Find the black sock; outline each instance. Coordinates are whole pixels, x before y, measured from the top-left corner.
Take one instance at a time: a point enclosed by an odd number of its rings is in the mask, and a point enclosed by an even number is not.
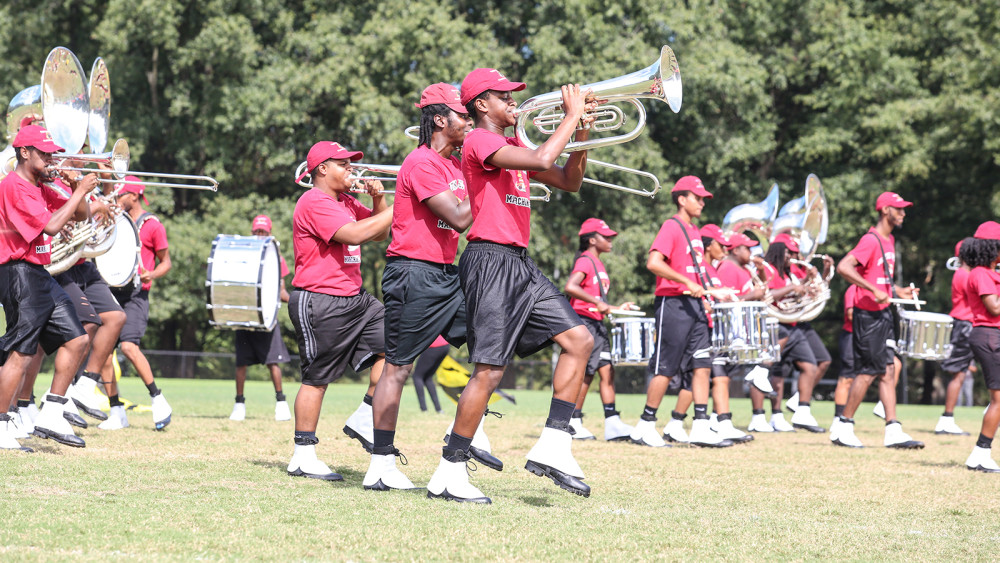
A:
[[[235,398],[235,403],[245,403],[245,396],[243,395],[236,395]]]
[[[894,419],[890,420],[886,420],[885,425],[887,426],[891,424],[897,424],[899,423],[898,420]]]
[[[659,407],[652,407],[647,404],[644,407],[643,412],[641,416],[641,420],[652,421],[656,421],[656,413]]]
[[[373,432],[373,446],[377,448],[381,447],[392,446],[394,442],[394,437],[395,431],[374,429]]]
[[[572,414],[572,418],[582,418],[583,414],[581,409],[574,409]]]
[[[149,392],[150,397],[154,397],[160,394],[161,392],[156,385],[155,381],[146,385]]]
[[[99,373],[95,373],[84,370],[82,373],[82,376],[91,379],[96,382],[100,381],[101,377]]]
[[[603,404],[604,413],[605,419],[610,417],[615,416],[619,413],[616,410],[616,406],[614,402],[608,403]]]
[[[449,436],[448,445],[448,449],[460,450],[461,451],[468,452],[471,445],[472,439],[471,437],[465,437],[457,434],[454,429]]]
[[[109,406],[112,407],[119,406],[123,406],[123,403],[122,403],[118,394],[116,394],[109,397]]]
[[[801,406],[809,407],[810,406],[810,402],[808,401],[801,401],[798,403],[800,407]]]
[[[671,411],[671,418],[676,420],[680,420],[682,421],[686,418],[687,414],[675,411]]]
[[[835,404],[835,417],[839,418],[840,417],[841,417],[843,413],[846,406],[847,405]]]
[[[694,404],[694,420],[700,420],[705,419],[706,421],[709,417],[707,413],[707,404]]]
[[[18,408],[24,408],[29,406],[30,405],[30,401],[26,400],[19,400],[21,399],[17,400],[17,404]]]
[[[276,391],[275,398],[276,402],[279,402],[286,401],[286,397],[284,393],[280,391]]]
[[[718,421],[723,422],[721,421],[731,420],[732,418],[732,414],[730,413],[721,413],[723,414],[718,414]]]
[[[854,420],[853,418],[849,418],[842,415],[840,417],[841,422],[851,424],[853,425],[855,421]]]
[[[294,443],[297,445],[316,445],[319,441],[315,434],[315,432],[295,431],[294,438]]]
[[[368,405],[371,406],[373,405],[373,397],[370,395],[366,394],[363,399],[363,403]]]
[[[752,414],[755,415],[763,415],[765,414],[765,410],[762,408],[760,409],[753,409]]]
[[[954,417],[953,412],[945,411],[942,416],[947,417]]]
[[[557,423],[564,423],[568,424],[572,416],[575,409],[575,403],[552,398],[548,418]]]
[[[981,433],[980,433],[976,443],[976,446],[981,448],[990,449],[992,444],[993,438],[991,437],[987,437]]]

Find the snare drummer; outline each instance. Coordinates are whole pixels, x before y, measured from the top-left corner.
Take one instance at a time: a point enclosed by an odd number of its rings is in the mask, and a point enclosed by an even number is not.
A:
[[[955,422],[953,414],[963,382],[969,375],[969,369],[974,359],[969,340],[972,329],[973,318],[968,296],[968,276],[971,269],[961,257],[961,248],[968,242],[972,242],[975,238],[969,237],[958,243],[955,249],[955,255],[959,260],[959,266],[954,272],[951,286],[952,308],[949,314],[954,320],[951,336],[952,351],[949,357],[941,362],[941,368],[953,376],[946,389],[945,408],[935,427],[935,434],[968,435]]]
[[[266,364],[275,390],[275,421],[291,420],[291,413],[282,389],[282,374],[280,364],[289,363],[290,356],[281,335],[280,324],[276,324],[272,331],[235,330],[236,365],[235,379],[236,387],[236,397],[230,420],[241,421],[245,419],[246,412],[244,390],[248,365]],[[262,237],[271,236],[272,223],[268,215],[257,215],[252,222],[252,235]],[[284,278],[290,273],[285,260],[279,251],[278,256],[279,260],[280,300],[286,304],[289,300],[289,295],[285,287]]]
[[[973,328],[969,337],[970,346],[976,359],[981,365],[985,382],[990,395],[990,403],[984,413],[980,433],[972,452],[965,462],[968,469],[992,473],[1000,473],[1000,466],[991,458],[991,446],[1000,422],[1000,274],[995,270],[1000,262],[1000,224],[991,220],[977,227],[973,240],[962,243],[961,259],[972,268],[968,274],[967,289],[968,303],[973,315]]]
[[[370,451],[372,438],[372,394],[384,365],[384,306],[361,287],[361,244],[385,239],[389,232],[393,209],[386,204],[380,181],[366,180],[363,185],[374,203],[370,209],[348,194],[354,183],[351,164],[364,156],[360,151],[350,151],[335,142],[324,141],[312,145],[307,157],[307,170],[298,180],[308,174],[312,176],[314,187],[306,191],[297,201],[293,215],[293,238],[295,269],[289,303],[289,312],[299,346],[302,381],[294,405],[295,416],[294,453],[287,468],[288,475],[340,481],[342,477],[317,458],[315,450],[317,426],[324,396],[329,384],[340,378],[348,366],[359,372],[371,368],[368,389],[360,406],[348,419],[343,431]]]
[[[610,279],[600,257],[602,253],[611,252],[616,231],[610,229],[603,220],[596,218],[587,218],[578,230],[579,248],[575,261],[564,288],[571,305],[594,338],[594,346],[589,359],[570,426],[574,430],[573,439],[595,439],[594,435],[582,425],[582,409],[595,373],[600,377],[599,390],[604,412],[604,438],[608,441],[628,440],[633,428],[622,422],[615,404],[614,369],[611,363],[611,347],[608,332],[603,320],[612,308],[607,301]],[[627,302],[620,304],[619,309],[628,310],[634,303]]]
[[[848,281],[859,287],[854,302],[852,338],[856,376],[852,384],[834,443],[841,446],[860,448],[864,444],[855,436],[853,416],[874,379],[879,378],[879,394],[884,407],[886,421],[884,443],[886,447],[911,449],[925,447],[922,442],[914,440],[902,430],[901,425],[895,417],[896,397],[894,370],[894,355],[887,342],[894,334],[893,317],[889,307],[889,300],[894,290],[897,295],[909,299],[916,297],[918,290],[894,286],[893,276],[896,257],[893,230],[902,226],[906,215],[905,209],[913,204],[892,192],[884,192],[877,197],[876,208],[880,220],[863,235],[856,246],[838,263],[837,272]]]

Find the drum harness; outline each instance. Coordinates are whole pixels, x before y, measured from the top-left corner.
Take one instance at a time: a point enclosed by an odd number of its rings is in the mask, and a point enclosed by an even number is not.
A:
[[[868,235],[872,235],[876,240],[880,250],[881,255],[883,259],[883,267],[886,278],[889,281],[890,297],[896,297],[895,286],[893,282],[893,276],[889,269],[888,263],[880,237],[875,233],[870,231],[865,234]],[[898,339],[899,334],[898,329],[900,322],[898,307],[897,305],[897,310],[892,312],[893,322],[893,339]]]

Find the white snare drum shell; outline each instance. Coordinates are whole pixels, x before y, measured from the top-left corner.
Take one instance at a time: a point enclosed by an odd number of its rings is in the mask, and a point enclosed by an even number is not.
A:
[[[935,361],[940,361],[949,358],[952,350],[951,335],[954,319],[946,314],[918,311],[901,310],[898,343],[898,348],[900,355],[911,358]]]
[[[211,254],[208,260],[207,287],[207,306],[210,312],[210,324],[221,328],[269,331],[273,329],[277,321],[277,313],[280,306],[280,263],[276,241],[273,237],[266,237],[231,235],[218,235],[213,243]]]

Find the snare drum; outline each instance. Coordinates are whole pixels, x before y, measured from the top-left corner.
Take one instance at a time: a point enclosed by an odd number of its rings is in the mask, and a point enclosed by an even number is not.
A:
[[[898,343],[898,350],[901,356],[917,359],[940,361],[949,358],[952,350],[951,337],[954,318],[945,314],[927,312],[900,310],[900,329]]]
[[[727,358],[733,364],[757,364],[771,360],[768,348],[770,341],[765,325],[766,312],[766,303],[754,301],[718,302],[712,305],[712,348],[715,355]]]
[[[273,330],[277,322],[277,315],[280,305],[280,271],[278,247],[276,240],[272,237],[229,235],[220,234],[214,239],[209,259],[206,285],[210,324],[219,328],[265,331]]]
[[[129,284],[137,274],[140,257],[139,253],[141,246],[138,229],[133,221],[127,213],[121,213],[115,221],[114,241],[106,252],[93,258],[96,268],[104,280],[112,287],[123,287]]]
[[[781,358],[780,349],[779,323],[778,319],[769,316],[765,318],[765,322],[767,338],[767,351],[768,357],[763,360],[766,362],[779,362]]]
[[[613,365],[634,366],[644,366],[648,364],[653,352],[656,342],[655,321],[651,318],[614,318],[611,334],[611,360]]]

